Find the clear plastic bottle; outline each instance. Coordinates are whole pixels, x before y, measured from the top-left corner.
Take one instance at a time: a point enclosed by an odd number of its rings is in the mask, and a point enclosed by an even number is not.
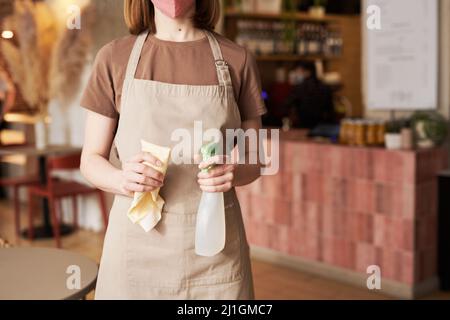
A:
[[[226,231],[225,220],[224,197],[224,193],[215,193],[203,192],[200,203],[197,215],[195,245],[195,253],[202,256],[213,256],[222,251],[225,245],[225,237]]]
[[[197,255],[206,256],[213,256],[222,251],[225,246],[226,227],[225,222],[225,216],[224,193],[215,193],[203,192],[200,202],[197,214],[195,241],[195,251]],[[201,147],[201,152],[204,161],[215,155],[217,148],[217,143],[211,143]]]

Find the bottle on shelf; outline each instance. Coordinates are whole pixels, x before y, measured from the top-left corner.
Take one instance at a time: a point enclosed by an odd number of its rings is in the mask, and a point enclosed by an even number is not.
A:
[[[312,23],[301,23],[297,30],[297,39],[296,54],[303,56],[337,56],[341,54],[342,40],[340,34],[336,31],[332,31],[322,24]]]
[[[256,55],[275,55],[296,54],[303,57],[320,56],[339,56],[342,52],[343,41],[339,32],[335,30],[331,30],[325,25],[317,23],[305,22],[296,23],[284,21],[246,20],[242,19],[237,22],[237,28],[239,31],[236,37],[236,42],[245,47]]]

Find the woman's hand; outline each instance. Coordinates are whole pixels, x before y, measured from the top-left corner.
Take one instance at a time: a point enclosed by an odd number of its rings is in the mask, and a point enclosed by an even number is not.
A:
[[[141,152],[129,160],[124,163],[119,177],[120,183],[120,189],[123,194],[130,197],[134,197],[134,192],[150,192],[162,186],[163,185],[164,175],[160,172],[149,166],[144,164],[143,162],[149,163],[161,168],[163,164],[155,157],[151,153]]]
[[[200,163],[199,168],[201,169],[205,169],[212,165],[215,165],[207,172],[200,172],[198,175],[198,182],[202,191],[209,192],[226,192],[234,187],[235,177],[235,172],[237,165],[230,162],[230,157],[224,156],[214,156],[207,160]]]

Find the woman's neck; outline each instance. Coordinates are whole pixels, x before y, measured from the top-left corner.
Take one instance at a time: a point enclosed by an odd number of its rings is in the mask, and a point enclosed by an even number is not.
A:
[[[174,19],[169,17],[165,15],[155,7],[155,19],[156,31],[155,36],[159,39],[169,41],[183,42],[188,41],[193,41],[198,40],[204,37],[204,35],[202,31],[194,27],[191,16],[195,13],[195,7],[183,17],[178,18]]]

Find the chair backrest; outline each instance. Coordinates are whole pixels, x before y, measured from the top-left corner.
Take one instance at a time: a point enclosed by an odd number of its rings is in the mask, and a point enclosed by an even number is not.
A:
[[[80,165],[81,158],[81,154],[82,153],[78,152],[72,154],[60,156],[51,156],[47,158],[47,168],[49,174],[52,170],[75,170],[79,169]]]
[[[74,171],[80,169],[81,156],[81,152],[74,153],[62,155],[51,155],[46,158],[46,183],[47,181],[46,187],[51,190],[53,190],[53,171],[56,170]]]

